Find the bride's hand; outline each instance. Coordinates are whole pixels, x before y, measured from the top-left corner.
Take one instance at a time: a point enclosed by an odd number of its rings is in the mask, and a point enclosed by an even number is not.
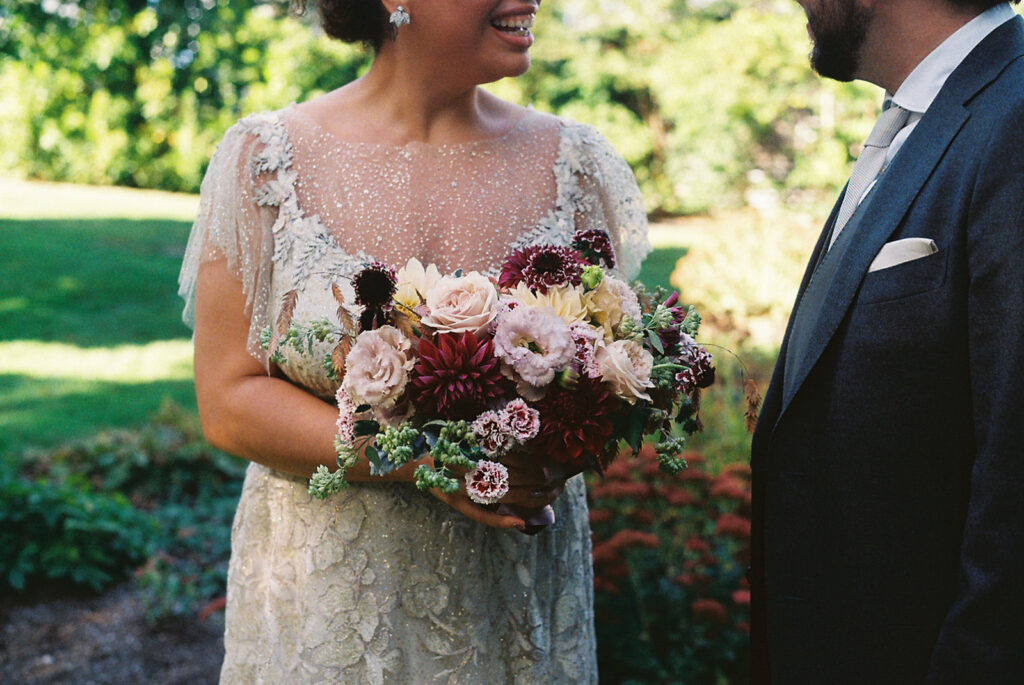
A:
[[[509,473],[509,492],[499,501],[503,504],[512,505],[525,510],[539,510],[553,503],[564,490],[565,479],[549,479],[535,460],[525,457],[509,457],[501,458]],[[460,483],[460,490],[451,494],[446,494],[437,489],[429,490],[433,495],[470,519],[491,527],[525,529],[526,521],[521,517],[496,512],[492,508],[478,504],[471,500],[465,491],[464,474],[458,472],[457,477]]]

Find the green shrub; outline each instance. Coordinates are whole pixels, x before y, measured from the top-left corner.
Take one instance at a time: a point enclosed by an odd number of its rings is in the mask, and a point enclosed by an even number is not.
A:
[[[150,622],[193,617],[202,606],[225,594],[231,525],[247,462],[210,447],[203,439],[197,416],[169,402],[146,424],[138,428],[104,432],[50,451],[29,453],[24,470],[43,489],[86,488],[94,507],[123,511],[124,523],[109,523],[107,530],[133,536],[132,515],[150,523],[133,534],[146,533],[143,553],[130,558],[109,553],[110,579],[120,577],[146,561],[134,574]],[[37,544],[31,543],[31,531],[24,526],[11,533],[10,544],[49,555],[57,553],[46,536]],[[96,537],[93,547],[106,545],[105,539]]]
[[[569,0],[541,5],[532,69],[523,77],[488,86],[510,100],[596,125],[633,165],[651,213],[692,213],[743,203],[750,191],[793,197],[809,192],[832,191],[845,180],[852,147],[864,139],[880,100],[877,88],[823,81],[807,65],[806,20],[796,3],[713,1],[698,9],[678,0]],[[328,40],[310,21],[286,15],[285,4],[243,0],[185,0],[175,3],[134,0],[84,0],[54,5],[74,11],[49,12],[36,0],[8,0],[0,9],[0,140],[0,170],[47,179],[195,191],[215,143],[238,117],[302,100],[350,82],[368,67],[372,55],[362,49]]]
[[[0,588],[20,590],[32,583],[44,580],[101,590],[125,575],[149,556],[160,533],[157,519],[132,507],[123,495],[97,492],[83,480],[74,478],[61,482],[39,480],[27,481],[5,473],[0,473],[0,579]]]
[[[595,604],[599,666],[603,681],[681,683],[696,685],[744,682],[748,662],[749,590],[745,577],[749,556],[749,468],[744,464],[728,465],[716,476],[703,469],[704,460],[698,453],[685,454],[691,467],[675,478],[660,472],[654,451],[646,447],[638,459],[623,455],[610,466],[605,477],[592,483],[591,523],[594,536]]]

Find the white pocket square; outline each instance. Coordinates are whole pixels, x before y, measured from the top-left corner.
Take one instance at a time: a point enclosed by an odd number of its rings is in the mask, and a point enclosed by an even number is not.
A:
[[[928,256],[939,251],[936,244],[932,239],[918,238],[907,238],[887,243],[883,246],[869,267],[868,273],[878,271],[896,266],[900,264]]]

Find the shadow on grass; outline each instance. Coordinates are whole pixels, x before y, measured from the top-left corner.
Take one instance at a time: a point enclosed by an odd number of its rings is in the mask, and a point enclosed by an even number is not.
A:
[[[653,250],[643,264],[639,278],[647,287],[661,286],[671,289],[670,278],[678,260],[685,256],[689,250],[685,247],[661,247]]]
[[[187,337],[191,334],[180,319],[182,304],[177,295],[177,277],[191,224],[182,221],[111,218],[72,220],[28,220],[0,219],[0,329],[0,340],[58,341],[83,346],[106,346]]]
[[[59,378],[40,378],[17,375],[0,375],[0,394],[4,399],[3,409],[0,413],[0,467],[18,462],[27,447],[48,447],[76,438],[90,435],[101,429],[130,427],[140,424],[157,412],[166,397],[194,412],[196,407],[192,381],[185,380],[132,384]]]

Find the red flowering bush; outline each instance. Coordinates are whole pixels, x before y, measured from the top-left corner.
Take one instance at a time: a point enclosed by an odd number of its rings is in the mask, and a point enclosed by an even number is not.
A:
[[[628,454],[621,455],[609,466],[603,479],[592,479],[590,516],[594,543],[595,600],[599,665],[603,682],[682,682],[693,685],[745,682],[747,678],[750,592],[744,573],[749,562],[750,508],[750,470],[744,463],[725,466],[718,475],[707,470],[701,454],[684,454],[690,468],[673,477],[658,470],[655,450],[646,446],[636,461]]]

